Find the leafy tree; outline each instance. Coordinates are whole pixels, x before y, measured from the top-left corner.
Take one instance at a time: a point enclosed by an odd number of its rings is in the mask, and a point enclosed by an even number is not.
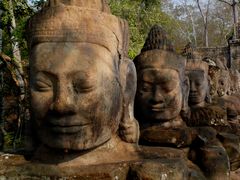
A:
[[[121,0],[109,0],[109,4],[113,14],[127,20],[129,24],[130,36],[130,40],[129,57],[134,58],[140,51],[145,41],[145,39],[150,29],[154,24],[158,24],[164,27],[169,33],[171,39],[174,39],[173,36],[175,30],[175,19],[166,14],[162,9],[162,1],[156,0]]]
[[[206,41],[205,37],[207,31],[208,36],[208,40],[209,46],[219,46],[226,45],[227,41],[227,37],[232,30],[232,25],[231,21],[232,17],[231,12],[232,12],[231,8],[233,8],[226,3],[219,2],[221,0],[214,0],[198,1],[202,12],[202,16],[200,11],[196,0],[179,0],[177,4],[170,1],[165,0],[165,6],[164,10],[167,14],[172,16],[176,21],[180,25],[175,27],[179,29],[178,37],[175,37],[175,41],[177,40],[182,47],[185,41],[191,42],[194,46],[206,46]],[[224,0],[229,2],[233,0],[231,0]]]
[[[204,13],[200,4],[200,0],[196,0],[197,5],[201,15],[203,23],[204,33],[204,43],[207,48],[209,45],[208,28],[209,18],[209,14],[210,0],[207,1],[206,8],[206,12]]]
[[[233,38],[236,39],[237,37],[236,38],[237,34],[237,27],[236,27],[238,24],[238,7],[239,1],[235,0],[217,0],[224,3],[228,5],[232,8],[233,20],[233,27],[234,25],[233,32]]]
[[[3,38],[3,47],[2,51],[8,55],[13,58],[16,50],[13,47],[17,42],[20,49],[22,59],[27,59],[28,55],[27,50],[27,46],[25,38],[25,26],[28,18],[33,14],[33,10],[28,6],[27,1],[28,0],[2,0],[0,7],[3,11],[1,22],[2,22]]]
[[[29,0],[29,5],[36,11],[40,10],[44,5],[46,2],[46,0]]]

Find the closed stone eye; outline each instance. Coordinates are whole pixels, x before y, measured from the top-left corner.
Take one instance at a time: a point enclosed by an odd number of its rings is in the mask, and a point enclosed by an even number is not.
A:
[[[34,89],[41,92],[48,91],[52,89],[52,85],[51,85],[48,83],[41,81],[36,81],[34,85]]]

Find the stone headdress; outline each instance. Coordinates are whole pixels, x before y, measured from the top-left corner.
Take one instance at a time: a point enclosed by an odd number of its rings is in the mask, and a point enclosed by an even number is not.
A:
[[[208,75],[209,66],[208,63],[207,63],[203,61],[188,61],[186,67],[186,71],[198,70],[203,72],[205,77],[209,76]]]
[[[38,13],[30,19],[28,26],[28,44],[31,49],[35,44],[45,42],[87,42],[100,45],[108,49],[112,53],[117,51],[121,55],[126,55],[128,48],[128,25],[126,21],[112,15],[108,6],[105,0],[49,0],[45,7]]]
[[[157,25],[154,25],[151,29],[149,33],[143,48],[142,48],[141,52],[134,60],[134,62],[136,66],[137,71],[147,68],[166,68],[173,69],[177,71],[182,75],[184,75],[185,65],[186,65],[186,61],[183,57],[176,54],[174,50],[173,46],[171,42],[167,37],[166,33],[163,29],[163,28]]]

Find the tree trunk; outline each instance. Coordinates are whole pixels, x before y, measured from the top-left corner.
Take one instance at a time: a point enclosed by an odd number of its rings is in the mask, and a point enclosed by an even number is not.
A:
[[[233,35],[233,40],[237,39],[237,35],[238,19],[238,4],[237,6],[238,2],[236,0],[232,0],[232,3],[229,2],[224,0],[219,0],[219,1],[227,4],[232,7],[233,17],[233,32],[234,30]]]
[[[194,42],[194,46],[197,46],[197,35],[195,25],[195,21],[193,17],[193,13],[189,8],[188,10],[187,4],[187,0],[184,0],[184,7],[187,15],[190,17],[192,29],[192,35],[194,40],[193,44]],[[192,40],[189,41],[192,42]]]
[[[203,13],[199,0],[195,1],[197,2],[197,5],[202,17],[204,29],[204,38],[205,46],[207,47],[209,46],[208,37],[208,17],[210,2],[210,0],[208,0],[207,7],[205,14]]]
[[[1,24],[2,20],[2,15],[3,11],[4,10],[0,9],[0,54],[2,51],[3,43],[2,45],[3,41],[2,37],[3,37],[2,33],[3,29],[2,31],[3,26],[2,28],[2,22]],[[2,4],[2,0],[0,0],[0,4]],[[0,6],[0,8],[1,8],[1,7]]]
[[[19,47],[19,43],[17,41],[13,41],[12,44],[13,53],[13,57],[15,61],[17,64],[19,70],[22,75],[23,75],[23,70],[21,62],[21,55]],[[16,22],[14,13],[13,8],[13,4],[12,0],[9,0],[9,4],[11,17],[11,33],[13,33],[13,31],[16,27]],[[13,38],[14,40],[14,37]]]
[[[208,36],[208,28],[207,30],[208,26],[206,24],[204,27],[204,32],[205,46],[208,47],[209,47]]]
[[[4,128],[3,111],[3,73],[0,68],[0,152],[3,148],[4,144]],[[0,9],[0,56],[2,52],[2,41],[3,43],[2,39],[3,35],[2,37],[2,15],[3,11],[4,10]],[[0,4],[2,4],[2,0],[0,0]],[[1,66],[3,62],[0,62],[0,66]]]
[[[234,23],[237,24],[238,22],[238,9],[236,0],[233,0],[233,6],[232,4],[233,9],[233,13]]]
[[[233,14],[234,28],[234,37],[232,38],[237,39],[237,33],[238,19],[238,11],[237,4],[236,0],[233,0],[232,8],[233,10]]]

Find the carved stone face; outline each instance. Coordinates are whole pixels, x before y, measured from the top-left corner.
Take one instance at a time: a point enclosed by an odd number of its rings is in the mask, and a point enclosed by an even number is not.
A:
[[[61,43],[42,43],[35,46],[32,50],[30,67],[31,103],[34,123],[38,137],[42,143],[50,147],[55,148],[78,150],[83,150],[95,147],[109,140],[116,132],[118,127],[121,110],[122,97],[120,94],[120,87],[116,79],[117,74],[115,71],[113,56],[108,50],[101,46],[95,44],[85,43]]]
[[[193,106],[204,106],[205,102],[205,99],[207,95],[207,93],[209,89],[208,80],[206,76],[205,76],[203,71],[199,70],[191,70],[186,72],[189,78],[190,86],[189,98],[188,100],[190,107]]]
[[[175,70],[171,69],[146,68],[139,72],[138,73],[138,78],[137,99],[137,103],[139,106],[139,110],[143,117],[141,117],[149,122],[159,121],[164,122],[176,118],[179,114],[181,110],[182,106],[182,90],[181,90],[179,73]]]
[[[227,95],[227,94],[230,90],[230,82],[231,82],[229,74],[227,70],[220,70],[219,78],[217,82],[217,90],[218,96],[222,96]]]

